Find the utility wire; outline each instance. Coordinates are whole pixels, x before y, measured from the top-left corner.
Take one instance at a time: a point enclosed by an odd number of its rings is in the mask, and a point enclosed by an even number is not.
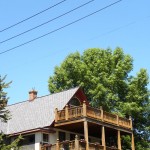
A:
[[[32,42],[42,38],[48,35],[58,31],[71,25],[80,21],[93,15],[97,13],[110,7],[122,1],[123,0],[119,0],[106,6],[96,11],[94,11],[94,12],[87,15],[72,22],[65,25],[61,27],[51,31],[45,34],[31,40],[16,46],[12,48],[6,50],[0,53],[0,55],[1,55],[8,52],[20,47],[21,47]]]
[[[43,13],[44,12],[57,6],[61,4],[66,1],[68,0],[63,0],[61,1],[60,2],[53,5],[35,14],[27,18],[16,23],[5,28],[1,30],[0,29],[0,33],[5,31],[18,25],[36,16]]]
[[[40,27],[49,23],[64,16],[80,8],[85,6],[94,1],[95,0],[91,0],[87,2],[69,11],[63,14],[56,17],[41,24],[30,29],[16,35],[2,41],[0,41],[0,44],[4,43],[13,39],[24,34],[29,32]]]

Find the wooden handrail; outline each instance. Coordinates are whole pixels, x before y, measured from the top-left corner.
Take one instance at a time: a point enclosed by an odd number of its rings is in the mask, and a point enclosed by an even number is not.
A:
[[[103,115],[104,121],[115,124],[117,125],[118,123],[117,119],[117,115],[109,113],[104,111]]]
[[[65,110],[63,109],[64,110],[57,111],[57,121],[61,120],[65,120]]]
[[[124,127],[131,128],[130,122],[131,124],[130,120],[122,117],[119,117],[119,125]]]
[[[101,110],[99,109],[94,108],[89,106],[87,106],[87,116],[95,119],[102,120],[101,115]]]
[[[47,150],[45,149],[50,148],[52,150],[56,150],[56,144],[46,144],[42,146],[41,145],[41,150]]]
[[[69,119],[74,118],[81,117],[83,114],[83,109],[80,105],[79,107],[75,107],[71,108],[68,109],[68,117]]]
[[[94,150],[92,149],[103,150],[104,149],[104,145],[103,147],[100,143],[89,143],[89,149]]]
[[[114,147],[110,147],[106,146],[106,150],[119,150],[119,149]]]

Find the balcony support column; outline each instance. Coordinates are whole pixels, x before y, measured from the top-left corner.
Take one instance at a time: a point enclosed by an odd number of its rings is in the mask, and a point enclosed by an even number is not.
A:
[[[89,141],[88,138],[89,140],[88,135],[88,123],[86,119],[84,122],[84,138],[86,142],[86,150],[89,150]]]
[[[131,139],[132,137],[131,142],[131,146],[132,150],[135,150],[134,137],[133,133],[132,132],[132,136]]]
[[[101,135],[102,141],[102,145],[104,148],[104,150],[106,150],[106,146],[105,137],[105,128],[106,127],[102,126],[102,137]]]
[[[117,136],[118,144],[118,149],[121,150],[122,150],[121,147],[121,141],[120,130],[116,131],[118,132],[118,138]]]

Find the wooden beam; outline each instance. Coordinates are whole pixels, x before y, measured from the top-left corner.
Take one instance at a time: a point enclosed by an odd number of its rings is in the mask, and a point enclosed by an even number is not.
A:
[[[86,142],[86,150],[89,150],[89,142],[88,138],[89,140],[88,135],[88,123],[85,119],[84,124],[84,138]]]
[[[127,129],[120,126],[115,126],[117,125],[111,124],[109,122],[109,124],[106,122],[99,121],[92,118],[87,118],[89,117],[86,118],[88,122],[95,124],[99,124],[97,125],[103,126],[117,130],[118,130],[131,134],[132,132],[132,130],[131,129]]]
[[[118,139],[118,149],[121,150],[122,150],[121,145],[121,141],[120,130],[116,131],[118,132],[117,141]]]
[[[55,127],[64,126],[65,125],[72,124],[80,122],[82,122],[86,119],[79,119],[77,120],[73,120],[59,123],[55,123]]]

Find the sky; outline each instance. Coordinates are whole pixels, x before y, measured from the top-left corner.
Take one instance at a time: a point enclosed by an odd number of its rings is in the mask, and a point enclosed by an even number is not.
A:
[[[34,89],[38,91],[38,96],[43,96],[49,94],[48,87],[48,78],[53,75],[55,66],[59,66],[61,64],[68,54],[78,51],[82,54],[85,49],[92,48],[104,48],[102,49],[110,48],[113,50],[117,47],[123,48],[125,54],[130,54],[134,60],[134,68],[131,74],[134,75],[142,68],[146,68],[149,75],[150,73],[150,67],[149,63],[150,51],[149,52],[150,44],[150,0],[124,0],[120,1],[110,0],[92,0],[94,1],[86,0],[79,1],[71,0],[66,0],[62,2],[62,0],[43,0],[45,1],[37,0],[36,1],[30,0],[21,1],[19,0],[1,0],[0,3],[0,75],[2,76],[7,75],[6,82],[12,81],[11,87],[7,89],[9,100],[8,104],[12,104],[26,100],[28,100],[28,92],[34,88]],[[88,2],[90,2],[83,7],[56,19],[32,31],[7,41],[5,40],[10,38],[55,18]],[[30,19],[4,31],[2,30],[50,7],[60,2],[60,4]],[[115,2],[117,2],[116,4],[111,6],[75,23],[69,24],[107,6]],[[13,48],[36,38],[46,34],[51,33],[44,37],[14,49]],[[11,51],[6,51],[11,49]]]

